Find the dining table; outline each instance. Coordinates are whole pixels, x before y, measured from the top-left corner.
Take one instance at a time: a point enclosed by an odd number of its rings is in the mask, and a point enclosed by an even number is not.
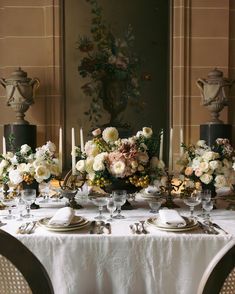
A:
[[[86,226],[75,230],[63,231],[52,231],[38,223],[31,234],[20,234],[18,228],[27,220],[18,220],[18,214],[14,220],[4,220],[7,210],[0,210],[0,219],[5,224],[1,228],[18,239],[37,256],[46,269],[52,282],[55,294],[107,294],[190,294],[196,294],[199,283],[205,270],[212,259],[230,240],[235,239],[235,211],[225,209],[227,204],[221,197],[217,202],[216,209],[211,210],[211,220],[224,230],[216,229],[217,234],[207,234],[201,226],[195,226],[189,230],[175,231],[160,229],[149,221],[158,217],[158,213],[151,214],[147,199],[139,194],[131,202],[133,210],[123,210],[124,219],[114,219],[110,222],[110,230],[104,230],[102,234],[96,232],[91,234],[91,228],[90,224],[98,214],[98,208],[88,199],[81,199],[82,209],[75,210],[75,215],[83,217],[89,221]],[[50,199],[46,205],[38,198],[39,209],[32,210],[34,220],[39,221],[43,219],[52,217],[59,208],[63,206],[66,202]],[[189,217],[189,209],[180,198],[174,201],[180,206],[176,210],[185,217]],[[141,221],[145,221],[146,233],[136,233],[131,228]],[[197,205],[195,213],[198,220],[203,221],[198,215],[201,211],[201,207]],[[104,215],[108,220],[109,212],[104,208]]]

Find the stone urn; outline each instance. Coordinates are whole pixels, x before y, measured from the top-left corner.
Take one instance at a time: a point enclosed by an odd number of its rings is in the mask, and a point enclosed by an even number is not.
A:
[[[17,70],[12,73],[10,77],[6,79],[0,77],[0,84],[6,89],[7,105],[8,106],[12,107],[16,114],[16,120],[13,124],[17,125],[21,125],[30,124],[24,119],[25,113],[28,109],[30,105],[34,103],[35,90],[39,87],[39,80],[35,78],[32,79],[26,76],[28,74],[19,67]]]
[[[127,88],[127,80],[125,79],[115,79],[109,78],[111,79],[106,79],[102,81],[101,91],[100,93],[102,100],[104,109],[110,114],[110,118],[109,125],[117,127],[122,125],[120,117],[120,114],[126,109],[128,101]]]
[[[196,83],[199,88],[201,92],[202,99],[201,103],[202,105],[207,107],[211,114],[211,121],[207,123],[209,124],[223,124],[223,121],[219,119],[219,114],[222,110],[224,107],[228,105],[228,100],[226,92],[226,89],[231,87],[235,81],[223,77],[223,72],[216,68],[214,69],[208,73],[208,77],[207,79],[199,78]]]

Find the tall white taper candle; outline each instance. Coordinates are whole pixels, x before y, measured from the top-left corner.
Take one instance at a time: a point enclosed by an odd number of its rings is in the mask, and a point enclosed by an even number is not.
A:
[[[180,156],[182,156],[184,151],[184,149],[181,145],[184,141],[182,140],[184,140],[183,137],[183,129],[181,126],[180,130]]]
[[[163,137],[164,139],[163,130],[160,137],[160,144],[159,155],[159,159],[162,160],[163,160]]]
[[[62,173],[62,165],[63,167],[62,158],[62,153],[63,155],[62,150],[62,129],[60,126],[59,133],[59,157],[58,155],[59,159],[58,157],[59,161],[59,172]]]
[[[3,155],[6,155],[6,141],[4,136],[3,135],[2,142],[3,152],[2,150]]]
[[[81,151],[84,152],[84,141],[83,134],[83,130],[84,129],[80,128],[80,139]]]
[[[173,142],[173,128],[171,128],[170,130],[170,134],[169,149],[169,172],[172,172],[173,167],[173,163],[172,160],[173,162],[172,151],[173,144],[172,146]]]
[[[76,171],[75,164],[76,166],[76,162],[75,149],[75,131],[73,127],[71,131],[72,139],[72,152],[71,150],[72,158],[72,174],[75,175]]]

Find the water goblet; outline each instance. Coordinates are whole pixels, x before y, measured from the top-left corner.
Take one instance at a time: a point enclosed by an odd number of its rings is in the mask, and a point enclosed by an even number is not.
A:
[[[206,214],[205,216],[205,211],[203,207],[203,203],[208,202],[211,200],[211,190],[207,189],[205,191],[204,189],[201,193],[202,210],[202,213],[197,216],[204,218],[205,218]]]
[[[26,218],[30,218],[34,216],[31,214],[30,213],[30,205],[35,201],[36,197],[36,190],[34,189],[26,189],[21,191],[21,195],[23,200],[26,204],[26,208],[27,212],[26,215],[23,216]]]
[[[184,203],[189,206],[190,210],[190,216],[193,220],[194,216],[194,207],[200,204],[201,202],[201,193],[199,192],[195,192],[197,193],[192,193],[190,196],[190,197],[184,199]]]
[[[26,205],[24,201],[21,196],[21,194],[18,194],[16,197],[16,201],[17,211],[19,215],[18,219],[16,220],[18,221],[22,221],[24,216],[23,217],[23,213],[24,209],[25,211]]]
[[[106,221],[113,221],[113,213],[116,209],[116,204],[113,199],[114,198],[108,198],[107,207],[107,208],[110,213],[110,218]]]
[[[213,202],[211,201],[207,201],[209,202],[205,202],[204,201],[203,206],[204,209],[207,213],[205,217],[205,222],[209,223],[210,221],[210,213],[213,208]]]
[[[94,218],[100,220],[105,219],[105,218],[102,213],[103,210],[103,206],[107,205],[108,200],[107,197],[96,197],[92,199],[93,202],[97,207],[98,205],[99,215]]]
[[[3,196],[1,200],[2,203],[7,207],[8,211],[8,215],[3,218],[9,220],[15,219],[15,216],[12,215],[12,210],[15,205],[16,205],[16,201],[15,198],[7,198],[5,195],[5,197]]]
[[[160,208],[162,203],[161,199],[150,199],[152,200],[148,200],[148,203],[150,207],[150,211],[148,212],[153,213],[158,213],[159,208]]]
[[[127,192],[124,190],[117,190],[112,192],[112,197],[117,208],[118,214],[112,218],[118,219],[122,219],[126,217],[122,215],[121,214],[121,206],[124,205],[127,197]]]

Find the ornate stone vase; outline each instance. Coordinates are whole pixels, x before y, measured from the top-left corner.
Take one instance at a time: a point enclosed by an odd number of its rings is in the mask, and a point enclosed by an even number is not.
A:
[[[106,111],[110,114],[110,118],[109,125],[111,125],[116,127],[120,126],[121,128],[123,125],[121,122],[119,117],[121,113],[125,110],[127,106],[128,98],[126,93],[127,89],[127,79],[117,79],[112,78],[108,79],[104,79],[102,82],[102,86],[100,94],[103,102],[103,106]]]

